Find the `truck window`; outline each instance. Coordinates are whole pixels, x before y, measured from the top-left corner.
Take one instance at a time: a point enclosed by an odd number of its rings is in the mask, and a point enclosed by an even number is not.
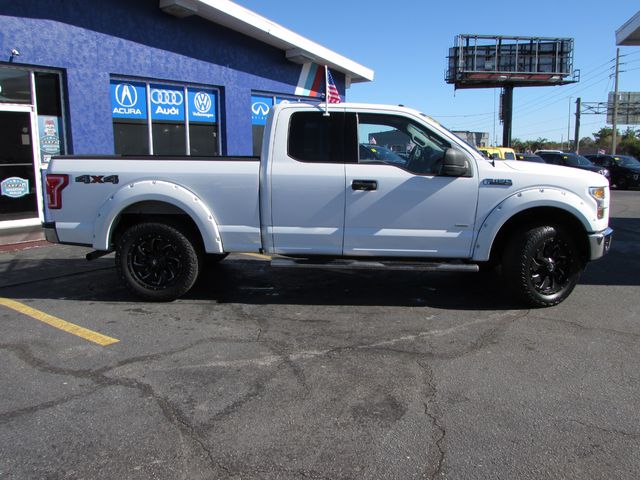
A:
[[[324,116],[322,112],[314,111],[312,112],[296,112],[291,117],[289,128],[288,155],[301,162],[328,163],[343,163],[347,157],[352,158],[356,156],[355,152],[350,152],[352,149],[350,145],[345,145],[345,113],[332,112],[329,116]]]
[[[359,113],[358,122],[359,163],[384,163],[400,167],[414,173],[424,175],[439,175],[446,149],[452,145],[424,127],[404,117],[392,115]]]

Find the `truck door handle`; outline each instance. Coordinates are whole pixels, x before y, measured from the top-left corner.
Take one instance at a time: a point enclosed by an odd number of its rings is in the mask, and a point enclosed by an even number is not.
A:
[[[374,180],[353,180],[351,186],[353,190],[357,190],[368,191],[377,190],[378,182]]]

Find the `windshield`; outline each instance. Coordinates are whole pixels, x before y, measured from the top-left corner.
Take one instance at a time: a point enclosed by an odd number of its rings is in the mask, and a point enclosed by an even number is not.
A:
[[[632,168],[640,168],[640,161],[635,158],[631,156],[621,155],[623,156],[617,156],[613,159],[617,162],[616,163],[622,166]]]
[[[586,158],[580,155],[574,154],[565,154],[564,156],[566,160],[567,165],[574,166],[595,166],[592,162]]]
[[[486,159],[488,155],[482,151],[476,146],[465,139],[457,135],[453,132],[429,116],[424,113],[420,112],[419,114],[435,123],[441,128],[449,133],[461,141],[470,148],[477,153],[482,157]]]

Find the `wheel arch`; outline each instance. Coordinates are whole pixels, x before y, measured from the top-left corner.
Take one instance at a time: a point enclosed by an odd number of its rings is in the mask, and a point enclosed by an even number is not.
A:
[[[200,241],[202,246],[207,253],[223,253],[223,246],[217,222],[214,215],[198,196],[181,186],[163,181],[141,181],[124,187],[110,197],[100,209],[94,231],[94,248],[101,250],[111,250],[115,241],[126,227],[145,221],[161,221],[182,228]]]
[[[504,222],[496,234],[490,247],[488,258],[490,262],[498,263],[507,243],[513,236],[516,232],[528,226],[540,225],[559,225],[566,229],[575,241],[581,255],[585,262],[589,257],[589,247],[587,233],[582,221],[577,218],[574,214],[561,208],[550,206],[539,206],[523,210],[514,215]]]

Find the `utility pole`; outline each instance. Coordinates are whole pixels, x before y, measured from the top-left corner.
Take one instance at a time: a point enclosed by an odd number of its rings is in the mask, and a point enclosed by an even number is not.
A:
[[[570,95],[569,100],[568,123],[567,130],[567,151],[571,151],[571,143],[570,136],[571,116],[571,102],[572,98]]]
[[[579,155],[579,148],[580,136],[579,138],[580,130],[580,125],[581,103],[581,97],[578,97],[576,101],[576,106],[575,137],[575,153]]]
[[[612,144],[611,149],[612,155],[616,155],[617,137],[617,125],[618,103],[618,93],[619,71],[619,65],[620,49],[617,47],[615,70],[614,102],[613,108],[612,129]]]
[[[501,107],[503,123],[503,135],[502,146],[507,147],[511,147],[512,126],[513,108],[513,85],[506,85],[503,90],[503,94],[501,97]]]

